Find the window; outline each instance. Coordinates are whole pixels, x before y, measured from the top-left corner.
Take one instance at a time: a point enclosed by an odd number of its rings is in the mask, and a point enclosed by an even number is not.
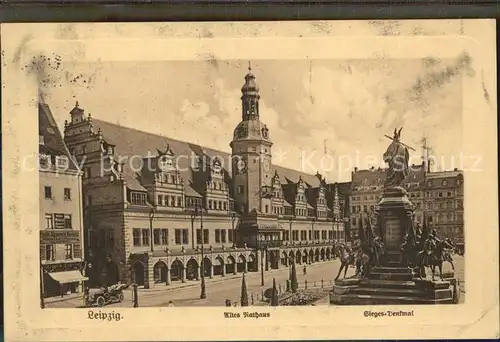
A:
[[[182,234],[181,229],[175,229],[175,244],[180,245],[181,243],[181,238]]]
[[[452,196],[452,193],[451,192],[447,192],[447,196],[450,197]]]
[[[53,221],[53,215],[51,214],[45,214],[46,227],[44,228],[48,229],[52,229],[54,228]]]
[[[182,207],[182,198],[181,197],[177,197],[177,205],[178,207]]]
[[[65,156],[60,156],[56,157],[56,166],[59,168],[66,168],[68,165],[68,158]]]
[[[112,230],[107,230],[106,240],[106,244],[109,246],[114,246],[114,231]]]
[[[134,228],[133,231],[133,245],[136,246],[141,246],[141,230],[139,229]]]
[[[212,209],[212,200],[210,200],[209,199],[208,204],[209,209]]]
[[[161,233],[160,229],[156,229],[155,228],[154,233],[153,239],[154,245],[159,245],[160,243],[160,233]]]
[[[188,229],[182,229],[182,243],[184,244],[188,244],[189,242],[189,233]]]
[[[328,239],[331,240],[333,239],[333,232],[332,231],[328,231]]]
[[[223,205],[223,210],[226,211],[227,209],[227,202],[224,202]]]
[[[226,243],[226,230],[221,230],[221,241],[222,243]]]
[[[427,185],[428,187],[432,187],[432,181],[428,181]]]
[[[352,224],[355,228],[357,225],[356,218],[352,218]]]
[[[150,244],[150,234],[148,229],[142,229],[142,245],[145,246],[149,246]]]
[[[52,199],[52,188],[50,186],[46,186],[44,187],[45,199]]]
[[[176,198],[173,196],[170,197],[171,202],[171,206],[174,207],[175,207],[176,202]]]
[[[441,197],[443,197],[443,193],[441,192],[439,192],[438,196]]]
[[[84,170],[84,178],[91,178],[91,169],[90,167],[86,167]]]
[[[64,228],[67,229],[72,229],[72,218],[70,214],[66,214],[65,216],[64,214]]]
[[[244,192],[244,187],[243,185],[239,185],[237,188],[237,193],[239,194],[243,194]]]
[[[209,231],[205,229],[204,229],[203,233],[204,239],[204,244],[208,244],[209,242]]]
[[[163,197],[162,195],[158,195],[157,198],[157,205],[160,206],[161,206],[163,201]]]
[[[312,232],[310,229],[308,232],[308,239],[311,240],[312,240]]]
[[[65,247],[65,258],[66,260],[74,258],[73,257],[73,245],[71,244],[66,244]]]
[[[52,245],[45,245],[45,260],[51,261],[55,260],[54,246]]]
[[[168,229],[161,229],[161,244],[164,245],[168,245]]]
[[[233,230],[228,230],[228,242],[233,242]]]
[[[65,188],[64,191],[64,199],[67,200],[71,200],[71,189],[69,188]]]
[[[265,208],[265,213],[267,214],[269,211],[269,207],[266,203]]]
[[[135,192],[131,192],[131,202],[132,204],[141,205],[145,205],[146,203],[146,194],[144,193]]]
[[[220,231],[221,230],[217,229],[215,231],[215,241],[216,243],[220,243],[221,242],[220,239]]]
[[[218,209],[221,210],[222,210],[222,201],[219,201],[218,204]]]

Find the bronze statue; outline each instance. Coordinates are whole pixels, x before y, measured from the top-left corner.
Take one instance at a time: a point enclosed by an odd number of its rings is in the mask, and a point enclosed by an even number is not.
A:
[[[408,148],[412,149],[400,141],[402,128],[400,128],[398,132],[395,128],[393,138],[387,137],[392,140],[392,142],[383,155],[384,162],[388,163],[388,168],[386,178],[384,184],[384,188],[392,188],[400,186],[409,173],[409,155]]]
[[[373,239],[373,251],[374,261],[376,266],[380,266],[382,261],[382,257],[385,256],[386,252],[385,244],[380,236],[378,236]]]

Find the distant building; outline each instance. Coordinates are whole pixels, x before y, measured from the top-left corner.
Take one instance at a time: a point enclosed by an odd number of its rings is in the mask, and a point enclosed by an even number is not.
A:
[[[40,255],[42,279],[42,296],[62,295],[68,292],[80,292],[85,278],[81,272],[83,265],[83,235],[81,179],[80,171],[71,157],[53,117],[49,107],[43,103],[39,103],[39,164],[40,188],[39,192],[40,200]]]
[[[439,235],[444,237],[448,237],[458,243],[463,243],[464,237],[463,200],[463,187],[464,179],[462,171],[456,169],[452,171],[432,172],[427,174],[426,181],[425,212],[429,222],[430,228],[436,229]]]
[[[262,264],[265,269],[282,267],[293,260],[297,263],[326,261],[332,257],[334,239],[341,241],[346,239],[341,207],[345,186],[338,192],[319,175],[312,175],[272,165],[272,133],[260,119],[259,106],[259,91],[253,74],[248,72],[242,90],[242,108],[241,121],[233,131],[230,154],[124,127],[84,115],[84,110],[77,105],[70,113],[71,120],[65,123],[65,141],[78,162],[83,162],[84,180],[86,243],[92,259],[99,263],[108,253],[118,266],[122,281],[132,281],[149,289],[156,284],[199,279],[202,274],[208,277],[259,270]],[[204,270],[200,270],[202,258],[202,244],[204,259]],[[202,231],[200,214],[204,214]]]
[[[420,165],[411,165],[409,174],[401,186],[408,191],[408,197],[415,206],[415,221],[423,225],[425,216],[430,229],[435,228],[440,235],[451,238],[458,242],[463,243],[463,173],[459,170],[440,172],[425,172],[424,164]],[[352,181],[350,189],[350,222],[351,232],[357,232],[361,227],[361,220],[363,215],[372,212],[381,199],[386,170],[381,168],[364,170],[358,170],[356,167],[352,173]]]

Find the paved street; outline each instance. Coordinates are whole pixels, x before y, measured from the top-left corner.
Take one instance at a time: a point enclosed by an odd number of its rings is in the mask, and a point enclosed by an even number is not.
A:
[[[237,278],[227,279],[223,281],[213,282],[207,280],[206,287],[207,299],[200,300],[200,281],[196,282],[194,286],[184,287],[176,289],[168,289],[168,286],[160,284],[152,290],[140,290],[139,295],[139,307],[166,306],[171,299],[176,306],[223,306],[226,299],[239,302],[241,287],[241,274]],[[308,288],[313,287],[316,280],[316,287],[320,287],[322,277],[324,280],[324,287],[331,286],[330,283],[337,274],[340,262],[336,260],[307,266],[307,276],[303,276],[303,268],[297,264],[297,273],[299,286],[303,288],[306,277],[308,281]],[[284,291],[286,282],[289,277],[289,268],[281,266],[280,270],[274,270],[270,272],[265,272],[265,286],[261,288],[261,277],[260,273],[247,273],[246,278],[247,288],[250,302],[252,293],[254,294],[254,302],[257,303],[257,296],[261,298],[263,289],[272,287],[273,276],[276,279],[277,287],[281,286]],[[76,307],[82,305],[82,297],[46,304],[47,308],[58,307]],[[111,304],[105,307],[132,307],[132,291],[128,290],[124,292],[125,298],[124,302]],[[348,275],[352,275],[353,270],[349,270]]]
[[[168,305],[169,301],[173,301],[175,306],[223,306],[226,298],[239,303],[241,287],[241,274],[236,278],[221,280],[217,278],[207,280],[206,287],[207,299],[200,300],[200,282],[196,282],[192,285],[179,288],[170,288],[161,284],[151,290],[139,290],[139,307],[164,307]],[[302,267],[298,266],[297,271],[299,287],[303,288],[306,277],[308,281],[308,288],[313,287],[316,280],[316,287],[320,287],[322,277],[325,287],[330,287],[332,279],[336,276],[341,262],[337,260],[307,266],[307,276],[304,276]],[[272,278],[276,279],[277,285],[285,289],[285,283],[289,276],[289,270],[286,266],[280,269],[265,273],[265,286],[261,288],[261,278],[260,273],[248,273],[246,277],[247,287],[250,303],[252,293],[254,297],[254,304],[258,303],[257,298],[261,298],[263,289],[272,288]],[[464,280],[464,257],[455,256],[455,272],[460,282],[462,294],[461,303],[465,298]],[[82,306],[83,302],[81,297],[46,304],[46,308],[65,307],[77,307]],[[132,307],[132,291],[128,290],[124,292],[125,298],[124,302],[111,304],[105,307]],[[451,271],[451,266],[445,262],[443,271]],[[354,269],[349,268],[348,276],[353,275]]]

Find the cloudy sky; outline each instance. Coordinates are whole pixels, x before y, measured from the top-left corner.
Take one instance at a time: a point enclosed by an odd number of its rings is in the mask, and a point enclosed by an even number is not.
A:
[[[412,163],[421,162],[421,138],[426,135],[434,153],[448,161],[442,167],[449,169],[451,157],[460,155],[462,137],[461,78],[471,76],[470,61],[466,54],[452,60],[420,59],[388,60],[380,59],[348,60],[252,60],[252,70],[260,87],[260,118],[269,128],[273,143],[273,163],[311,173],[318,171],[332,181],[347,181],[354,166],[362,168],[383,166],[380,158],[390,141],[383,134],[392,135],[394,128],[403,126],[402,140],[415,148]],[[65,74],[56,85],[42,85],[46,99],[61,127],[76,101],[96,118],[229,152],[229,144],[234,129],[241,119],[241,91],[248,64],[247,60],[208,60],[204,61],[159,61],[139,63],[123,62],[107,62],[92,64],[64,65]]]

